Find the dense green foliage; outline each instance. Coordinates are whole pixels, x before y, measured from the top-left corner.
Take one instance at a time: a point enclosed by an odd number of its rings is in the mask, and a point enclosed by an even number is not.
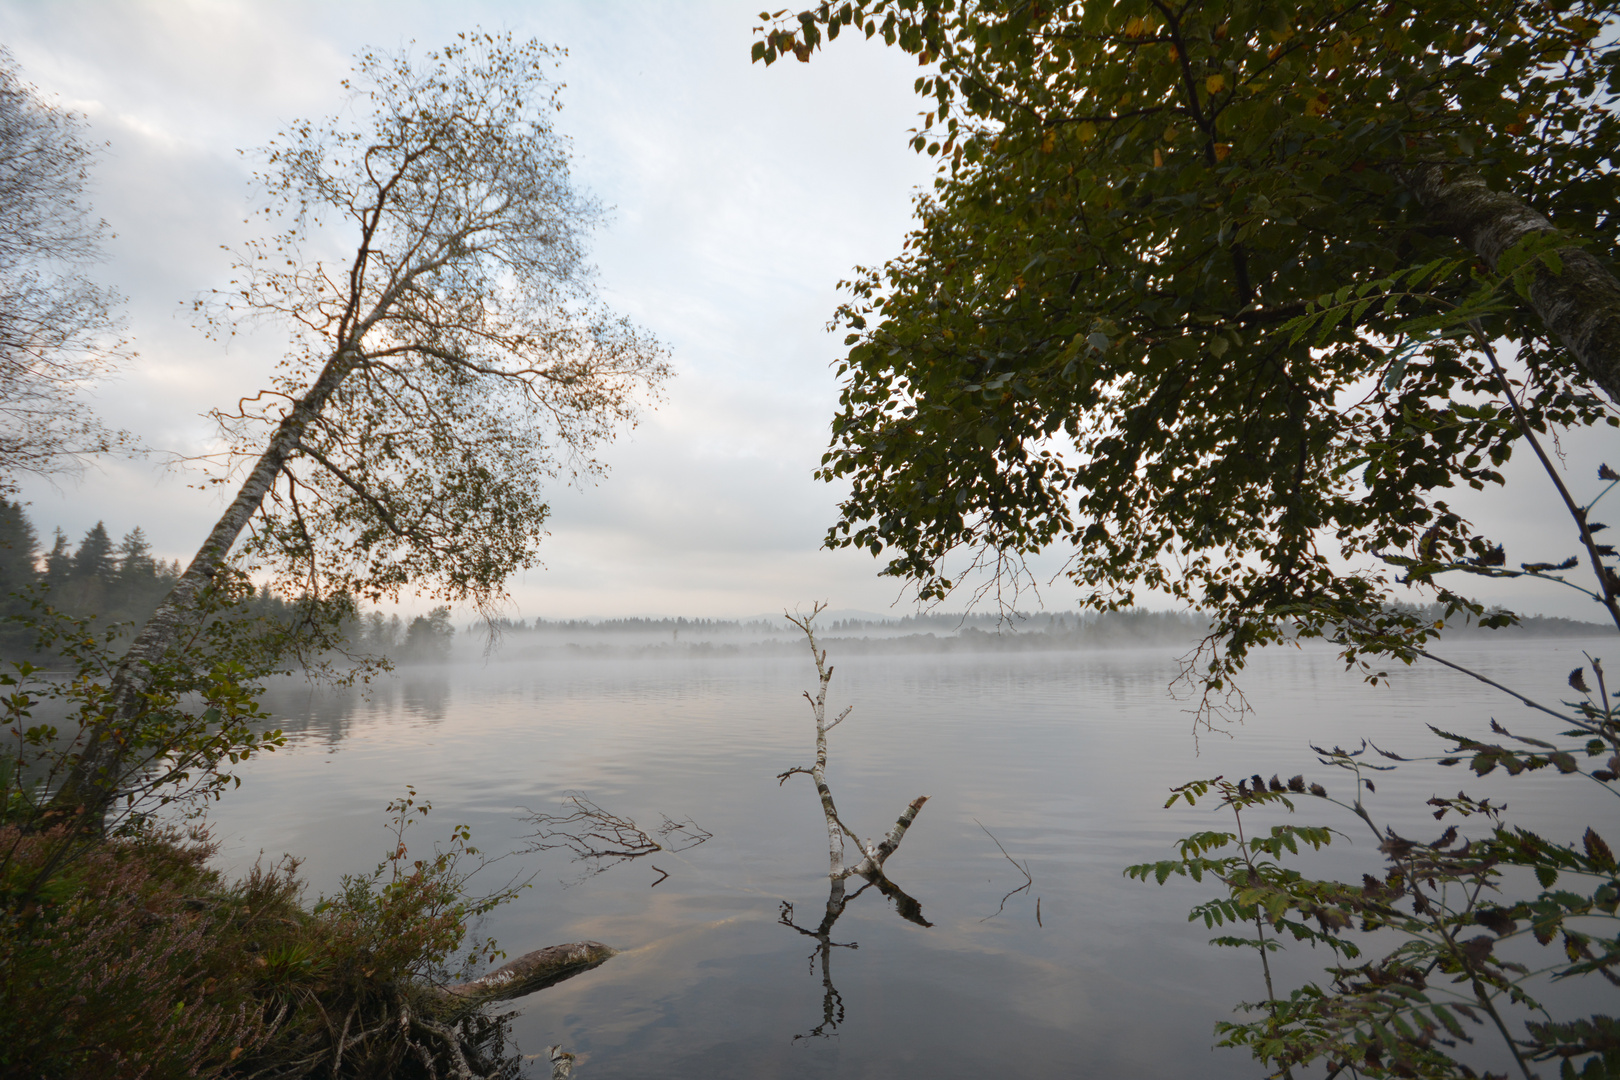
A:
[[[1212,800],[1232,815],[1233,829],[1203,831],[1179,841],[1179,858],[1131,866],[1126,874],[1162,884],[1174,874],[1224,886],[1223,893],[1194,907],[1188,919],[1222,931],[1211,944],[1257,951],[1265,974],[1266,999],[1242,1006],[1257,1019],[1218,1024],[1221,1045],[1244,1047],[1279,1072],[1321,1061],[1330,1071],[1366,1077],[1472,1077],[1459,1058],[1511,1061],[1528,1079],[1536,1062],[1555,1062],[1562,1077],[1620,1077],[1620,1022],[1604,1012],[1561,1021],[1541,1002],[1555,982],[1598,975],[1614,984],[1620,974],[1620,872],[1611,848],[1595,826],[1567,842],[1509,823],[1504,804],[1459,794],[1428,799],[1436,819],[1454,818],[1433,840],[1411,840],[1375,818],[1375,777],[1413,759],[1365,744],[1357,749],[1317,749],[1319,761],[1351,773],[1350,793],[1297,777],[1200,780],[1174,789],[1170,802]],[[1620,711],[1609,696],[1600,661],[1569,676],[1580,697],[1565,706],[1562,729],[1521,736],[1493,721],[1488,741],[1436,730],[1447,749],[1425,759],[1450,767],[1465,765],[1476,775],[1556,773],[1572,785],[1594,782],[1620,795]],[[1334,827],[1287,823],[1258,828],[1255,820],[1281,808],[1292,814],[1306,794],[1334,803],[1354,817],[1345,823],[1369,831],[1387,863],[1384,875],[1353,882],[1309,878],[1288,864],[1303,852],[1356,838]],[[1268,955],[1290,941],[1325,947],[1333,957],[1325,980],[1286,988],[1275,983]],[[1464,1055],[1461,1045],[1485,1040],[1506,1052]],[[1592,983],[1588,1008],[1601,1009],[1599,987]]]
[[[1072,554],[1067,571],[1093,605],[1127,604],[1146,586],[1210,610],[1233,661],[1289,624],[1308,633],[1384,617],[1393,577],[1378,557],[1406,554],[1411,581],[1428,584],[1442,568],[1502,565],[1494,540],[1477,534],[1446,499],[1446,488],[1492,486],[1520,438],[1497,377],[1472,348],[1413,323],[1469,304],[1485,338],[1514,343],[1531,426],[1616,422],[1584,372],[1514,289],[1558,260],[1526,243],[1493,274],[1415,198],[1402,170],[1436,161],[1536,207],[1613,269],[1620,221],[1620,182],[1608,159],[1620,136],[1612,95],[1620,86],[1612,6],[1602,0],[1423,4],[1205,2],[1033,3],[1026,0],[875,0],[822,7],[771,25],[755,45],[756,59],[809,53],[844,28],[882,36],[926,65],[916,83],[930,110],[913,144],[942,163],[899,258],[856,274],[836,321],[849,329],[840,404],[821,477],[852,484],[828,543],[888,554],[886,570],[937,599],[964,579],[953,555],[1014,575],[1024,555],[1056,544]],[[1316,300],[1338,296],[1333,319],[1296,333]],[[1517,560],[1556,563],[1566,552],[1521,552]],[[1395,620],[1421,641],[1423,624]]]

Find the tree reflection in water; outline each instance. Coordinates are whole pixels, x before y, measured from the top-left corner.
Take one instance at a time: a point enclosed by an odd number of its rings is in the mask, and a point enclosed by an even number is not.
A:
[[[794,1035],[794,1039],[829,1037],[835,1033],[845,1014],[843,999],[833,982],[831,974],[831,953],[834,948],[857,949],[858,942],[841,943],[833,941],[831,936],[834,925],[850,903],[874,886],[884,895],[895,902],[897,913],[903,918],[926,928],[934,925],[923,917],[920,904],[879,872],[854,892],[846,894],[843,877],[832,880],[824,915],[819,925],[813,930],[798,925],[794,920],[794,904],[782,900],[779,920],[781,924],[817,941],[816,950],[809,955],[812,973],[819,956],[824,992],[822,1022],[807,1032]]]

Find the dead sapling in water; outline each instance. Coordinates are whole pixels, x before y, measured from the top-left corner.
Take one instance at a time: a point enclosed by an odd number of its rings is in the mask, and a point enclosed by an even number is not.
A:
[[[839,893],[843,881],[852,876],[858,876],[873,884],[897,902],[904,917],[923,925],[919,905],[885,878],[883,868],[888,858],[894,854],[928,796],[919,796],[908,804],[881,842],[862,839],[840,819],[826,778],[827,734],[851,713],[853,706],[848,707],[829,723],[826,718],[826,697],[833,671],[826,663],[826,653],[818,648],[813,630],[813,620],[826,605],[817,603],[808,618],[787,617],[805,633],[819,677],[819,690],[814,698],[806,691],[804,695],[811,706],[816,726],[816,758],[811,768],[794,767],[778,775],[779,786],[795,773],[810,776],[817,789],[827,826],[829,845],[829,876]],[[854,842],[862,857],[856,863],[845,865],[845,837]]]
[[[577,884],[616,865],[660,852],[680,853],[700,845],[713,836],[690,818],[678,821],[662,814],[662,823],[655,828],[656,840],[632,820],[607,811],[579,792],[567,792],[562,801],[565,812],[557,814],[532,814],[529,821],[538,827],[530,851],[564,848],[574,853],[574,862],[584,864],[586,868],[578,879],[567,884]],[[655,887],[668,877],[668,872],[652,865],[662,875],[650,884]]]
[[[819,690],[814,698],[806,691],[804,695],[811,705],[816,725],[816,758],[811,768],[793,767],[778,775],[779,786],[795,773],[811,776],[819,795],[828,830],[829,848],[829,876],[836,885],[851,876],[859,876],[875,884],[882,880],[884,863],[898,848],[905,834],[929,796],[920,796],[910,802],[881,842],[864,841],[840,819],[825,775],[827,762],[827,734],[851,713],[853,706],[847,707],[829,723],[826,718],[826,698],[833,671],[826,663],[826,653],[817,647],[812,621],[826,606],[818,602],[808,617],[787,616],[788,620],[805,633],[819,677]],[[846,866],[844,842],[846,836],[855,843],[862,857],[852,865]],[[889,882],[889,888],[878,887],[888,895],[894,886]]]
[[[830,968],[833,948],[859,948],[856,942],[842,943],[831,941],[832,928],[851,902],[869,888],[874,888],[893,901],[900,916],[925,928],[933,925],[923,917],[920,904],[883,875],[883,865],[895,851],[928,796],[917,797],[906,808],[880,844],[861,840],[839,817],[825,775],[827,760],[827,733],[851,713],[848,707],[829,723],[826,718],[826,696],[834,669],[826,664],[826,653],[817,646],[812,623],[826,605],[817,603],[808,617],[786,616],[805,633],[820,677],[817,696],[805,693],[816,721],[816,758],[812,768],[794,767],[777,776],[781,785],[793,774],[809,775],[816,786],[828,826],[830,887],[824,917],[813,931],[794,922],[794,908],[790,901],[782,901],[779,922],[817,941],[817,948],[809,957],[813,969],[819,957],[824,990],[822,1022],[808,1032],[793,1038],[830,1037],[844,1018],[844,1002],[833,983]],[[844,838],[853,840],[862,857],[853,865],[845,865]],[[860,876],[866,883],[852,893],[846,893],[845,882],[851,876]]]

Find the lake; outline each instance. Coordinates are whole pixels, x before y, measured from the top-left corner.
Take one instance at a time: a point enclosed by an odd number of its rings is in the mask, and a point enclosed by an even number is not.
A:
[[[465,821],[488,851],[522,846],[527,811],[554,812],[572,791],[650,831],[666,816],[694,821],[713,838],[679,853],[662,852],[591,875],[563,849],[521,855],[489,869],[492,887],[512,871],[538,871],[531,888],[481,926],[513,956],[544,945],[594,938],[623,951],[603,966],[517,1003],[516,1037],[528,1054],[558,1042],[579,1054],[579,1080],[667,1077],[1254,1077],[1248,1054],[1213,1048],[1212,1024],[1264,990],[1251,958],[1208,946],[1209,930],[1186,922],[1186,910],[1213,890],[1176,878],[1163,887],[1124,879],[1123,866],[1171,856],[1175,837],[1228,823],[1205,808],[1163,810],[1168,787],[1197,777],[1299,774],[1346,794],[1348,775],[1317,763],[1308,745],[1358,745],[1363,737],[1408,755],[1439,750],[1425,723],[1480,735],[1494,716],[1517,733],[1546,734],[1530,710],[1438,664],[1395,671],[1390,686],[1366,687],[1325,648],[1269,649],[1242,683],[1254,711],[1228,735],[1194,734],[1189,702],[1170,695],[1179,647],[1010,654],[843,655],[833,640],[830,710],[855,709],[830,735],[829,781],[844,820],[863,835],[881,836],[912,797],[931,796],[887,869],[931,926],[904,920],[876,889],[855,898],[833,927],[824,970],[817,941],[782,921],[814,931],[828,900],[826,831],[810,778],[777,774],[812,762],[815,728],[802,692],[816,686],[809,654],[635,657],[561,655],[409,669],[362,692],[282,684],[267,700],[290,739],[287,749],[249,764],[242,785],[209,815],[230,870],[287,852],[301,856],[313,890],[333,890],[340,874],[375,866],[388,843],[383,806],[411,784],[435,806],[419,844]],[[1557,776],[1485,777],[1417,762],[1380,777],[1372,811],[1411,836],[1437,832],[1422,800],[1458,790],[1508,798],[1518,822],[1571,840],[1585,824],[1616,820],[1615,809]],[[1612,638],[1458,642],[1445,654],[1547,702],[1570,696],[1565,679],[1583,652],[1615,654]],[[1304,869],[1357,873],[1379,865],[1374,842],[1333,806],[1304,798],[1303,818],[1342,827],[1353,841]],[[1282,975],[1314,972],[1324,958],[1304,950],[1282,961]],[[1614,994],[1589,979],[1584,992]]]

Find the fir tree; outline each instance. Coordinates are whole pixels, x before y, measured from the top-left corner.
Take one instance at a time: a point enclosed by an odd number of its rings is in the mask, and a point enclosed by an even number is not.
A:
[[[141,528],[137,526],[124,536],[118,548],[116,576],[120,584],[125,587],[149,583],[158,577],[158,565],[153,557],[150,545]]]
[[[19,504],[0,498],[0,657],[9,659],[30,651],[33,636],[27,629],[5,617],[20,614],[28,608],[26,599],[20,594],[36,583],[39,576],[37,567],[38,541],[34,528]]]
[[[85,535],[73,557],[72,577],[81,581],[94,580],[102,584],[111,583],[116,567],[112,542],[103,522],[98,521]]]

